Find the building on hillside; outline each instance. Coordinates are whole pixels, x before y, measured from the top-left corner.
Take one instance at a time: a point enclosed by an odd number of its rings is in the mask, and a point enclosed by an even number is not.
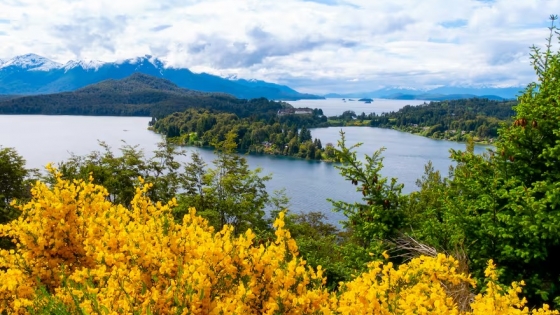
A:
[[[292,114],[299,115],[313,115],[313,109],[309,108],[285,108],[287,109],[282,109],[278,111],[278,116],[288,115]]]

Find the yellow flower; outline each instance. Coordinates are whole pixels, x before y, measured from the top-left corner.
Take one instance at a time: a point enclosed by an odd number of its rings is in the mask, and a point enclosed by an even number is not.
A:
[[[0,251],[0,313],[25,314],[38,305],[48,303],[45,299],[55,299],[73,313],[84,312],[90,314],[393,314],[526,314],[544,315],[557,314],[546,305],[529,313],[525,300],[518,298],[523,282],[504,288],[498,285],[494,264],[491,260],[486,271],[488,286],[472,303],[472,312],[460,313],[448,290],[456,285],[474,286],[474,281],[468,276],[457,272],[458,262],[450,256],[419,257],[397,267],[390,262],[371,262],[367,271],[348,282],[341,282],[338,292],[329,294],[323,286],[326,281],[323,268],[312,269],[298,254],[298,248],[284,224],[284,212],[275,220],[276,240],[265,245],[255,243],[256,234],[249,230],[235,238],[232,227],[226,226],[220,231],[215,231],[191,208],[180,224],[173,220],[171,209],[177,202],[173,200],[168,204],[153,203],[146,195],[151,185],[141,180],[129,209],[107,201],[108,192],[102,187],[92,184],[92,180],[71,182],[62,179],[52,166],[47,166],[57,180],[52,187],[39,182],[33,188],[31,201],[19,207],[22,212],[20,219],[0,227],[0,236],[9,236],[16,241],[17,250]],[[51,296],[36,295],[40,286],[44,286]],[[385,259],[389,258],[388,252],[382,252]]]
[[[382,253],[382,255],[385,259],[389,259],[389,256],[386,250]]]

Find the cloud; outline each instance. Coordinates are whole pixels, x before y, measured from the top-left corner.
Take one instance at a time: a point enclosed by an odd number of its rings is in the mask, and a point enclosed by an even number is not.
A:
[[[266,31],[259,27],[254,27],[247,31],[244,40],[230,40],[219,34],[201,35],[193,43],[188,45],[188,54],[193,58],[199,62],[208,62],[220,68],[245,68],[263,64],[267,59],[271,59],[289,56],[301,53],[311,52],[322,47],[332,46],[346,48],[354,47],[359,44],[352,41],[340,39],[331,39],[318,35],[313,37],[309,36],[287,40]]]
[[[169,28],[173,26],[172,25],[166,24],[162,25],[159,25],[150,29],[151,31],[155,32],[159,32],[161,31]]]
[[[489,1],[457,0],[450,6],[448,0],[402,1],[340,0],[252,0],[242,1],[220,0],[149,0],[125,1],[103,0],[94,1],[78,0],[1,0],[0,5],[0,32],[3,44],[0,48],[0,58],[5,59],[25,53],[36,53],[62,63],[77,58],[111,61],[150,54],[166,60],[168,65],[223,75],[236,74],[240,77],[266,80],[286,84],[306,92],[342,92],[362,89],[371,90],[380,85],[488,84],[526,84],[535,78],[528,57],[531,44],[543,47],[549,13],[558,13],[558,3],[547,0],[518,1],[502,0]]]
[[[339,3],[339,1],[335,0],[303,0],[303,2],[312,2],[327,5],[338,5]]]
[[[117,40],[122,34],[127,25],[128,16],[121,15],[113,18],[102,17],[98,18],[90,17],[82,19],[81,23],[71,24],[67,24],[53,25],[51,29],[52,34],[60,39],[67,49],[70,50],[76,57],[82,57],[82,52],[92,47],[94,47],[114,53],[117,48]]]
[[[440,23],[440,25],[446,28],[454,28],[466,26],[468,23],[469,22],[465,19],[456,19],[458,20],[446,21]]]
[[[342,6],[342,5],[346,6],[350,6],[355,8],[359,8],[359,6],[343,1],[337,0],[300,0],[303,2],[311,2],[323,5],[334,6]]]

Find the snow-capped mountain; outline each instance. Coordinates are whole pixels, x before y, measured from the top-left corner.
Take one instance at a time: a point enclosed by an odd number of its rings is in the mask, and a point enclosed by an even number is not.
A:
[[[106,63],[98,60],[91,60],[87,61],[81,60],[77,61],[71,60],[63,66],[64,70],[68,71],[75,68],[81,68],[86,71],[91,70],[96,71],[102,66]]]
[[[57,63],[53,61],[38,55],[34,54],[25,54],[27,55],[18,56],[8,60],[3,63],[0,67],[0,69],[4,69],[10,67],[14,67],[30,71],[49,71],[58,69],[62,67],[62,64]]]
[[[127,64],[143,66],[147,63],[151,64],[152,65],[157,68],[162,69],[166,67],[164,62],[157,58],[150,55],[147,55],[143,57],[139,57],[131,58],[115,62],[115,64]]]
[[[189,89],[207,92],[221,92],[231,94],[239,98],[252,98],[265,97],[271,99],[286,100],[322,98],[318,96],[300,93],[286,86],[263,81],[238,79],[232,80],[205,73],[196,74],[185,68],[175,68],[167,67],[163,61],[152,56],[139,57],[112,62],[92,61],[69,61],[64,65],[34,54],[28,54],[10,59],[0,64],[0,94],[41,94],[72,91],[87,85],[110,79],[121,79],[137,72],[169,80],[181,87]]]

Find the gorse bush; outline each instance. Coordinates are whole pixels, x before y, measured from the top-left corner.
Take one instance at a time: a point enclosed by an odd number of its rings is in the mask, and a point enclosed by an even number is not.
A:
[[[264,244],[255,241],[255,235],[251,230],[234,237],[232,226],[227,225],[218,232],[192,210],[177,224],[171,212],[175,200],[165,204],[152,202],[146,195],[151,185],[140,180],[129,209],[109,201],[107,190],[89,180],[64,180],[55,169],[49,168],[56,181],[50,186],[38,181],[33,188],[31,201],[17,206],[21,211],[19,218],[0,227],[0,236],[10,237],[16,245],[16,249],[0,251],[0,312],[12,314],[321,314],[557,314],[546,307],[530,312],[520,297],[521,285],[515,283],[508,289],[497,284],[494,264],[489,263],[483,293],[475,297],[469,309],[460,309],[454,299],[453,288],[463,283],[474,287],[475,281],[467,275],[457,272],[458,261],[444,255],[416,258],[396,268],[391,263],[375,262],[369,264],[367,271],[346,283],[341,282],[337,292],[329,293],[324,287],[325,280],[321,266],[313,270],[298,254],[298,246],[284,226],[284,212],[274,222],[275,238]]]
[[[282,220],[277,221],[276,241],[268,246],[253,246],[254,234],[250,230],[236,238],[232,237],[232,228],[228,226],[216,233],[204,219],[195,215],[194,210],[184,217],[182,224],[175,223],[170,208],[174,201],[166,205],[152,203],[146,196],[150,184],[139,186],[129,209],[106,200],[107,192],[103,187],[82,181],[71,182],[61,179],[56,172],[58,179],[52,189],[39,182],[33,190],[34,200],[20,207],[23,212],[19,219],[2,227],[2,234],[14,238],[18,248],[14,251],[3,251],[0,260],[0,267],[5,269],[1,275],[0,304],[11,313],[42,307],[44,301],[35,299],[35,291],[42,286],[74,313],[159,313],[206,312],[213,309],[229,313],[245,313],[252,308],[273,312],[277,310],[292,312],[318,309],[320,303],[327,300],[328,295],[325,290],[309,290],[320,286],[323,280],[320,270],[316,272],[306,268],[304,261],[296,256],[297,246],[284,229]]]

